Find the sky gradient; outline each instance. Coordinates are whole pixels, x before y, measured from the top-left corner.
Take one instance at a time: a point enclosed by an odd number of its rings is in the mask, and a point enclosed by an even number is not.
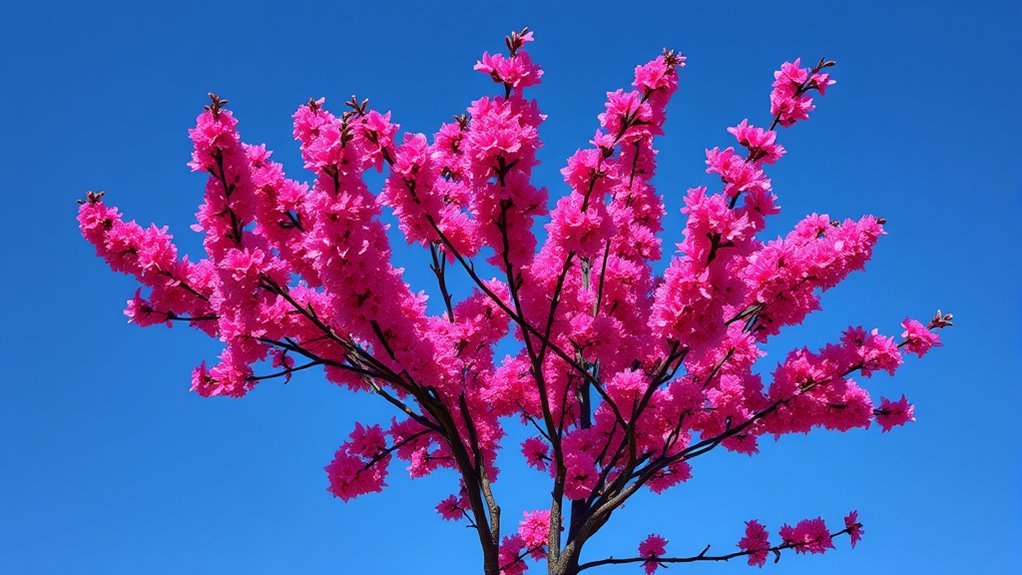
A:
[[[835,59],[834,85],[811,118],[778,136],[789,155],[768,170],[783,210],[764,235],[780,235],[809,212],[842,218],[874,213],[889,221],[872,263],[823,297],[823,311],[771,341],[760,369],[769,370],[792,346],[821,346],[852,324],[896,334],[905,315],[927,320],[938,307],[955,314],[956,326],[942,334],[946,345],[923,360],[909,360],[896,378],[877,376],[867,383],[876,396],[909,396],[919,421],[883,435],[879,429],[767,439],[756,457],[719,452],[695,462],[691,481],[660,496],[640,495],[587,548],[586,558],[630,555],[649,532],[661,533],[677,554],[733,550],[747,519],[758,518],[775,534],[781,523],[821,515],[833,524],[857,508],[867,534],[853,552],[844,537],[826,557],[787,556],[764,571],[789,574],[1009,574],[1022,572],[1022,436],[1019,424],[1020,170],[1022,14],[1019,2],[889,2],[578,3],[493,5],[404,3],[270,6],[257,2],[179,2],[160,8],[134,3],[90,6],[0,2],[0,144],[7,208],[1,232],[7,276],[0,286],[6,307],[0,392],[0,575],[477,573],[477,542],[464,525],[441,521],[432,506],[455,489],[453,475],[444,473],[412,482],[395,463],[387,491],[344,504],[327,494],[324,467],[355,421],[387,422],[393,413],[373,397],[351,395],[307,371],[288,384],[263,383],[242,400],[202,399],[188,391],[190,369],[219,352],[219,343],[183,326],[142,330],[126,324],[122,311],[134,282],[109,271],[77,232],[74,199],[99,189],[130,218],[169,226],[183,250],[198,255],[201,236],[189,230],[205,179],[188,171],[189,129],[211,90],[229,98],[246,142],[265,142],[293,178],[308,179],[291,136],[291,113],[310,97],[324,96],[335,111],[353,92],[392,114],[405,130],[431,132],[475,99],[498,89],[471,67],[484,50],[501,50],[506,32],[527,25],[537,32],[529,51],[545,71],[542,85],[530,91],[547,115],[537,176],[556,199],[566,190],[557,170],[593,134],[606,92],[629,84],[633,68],[670,46],[689,56],[661,138],[657,184],[667,203],[665,248],[680,240],[683,190],[714,181],[703,170],[704,148],[733,143],[725,128],[742,120],[767,123],[771,72],[787,59]],[[515,431],[506,445],[498,491],[508,519],[545,504],[545,478],[522,465]],[[432,280],[422,253],[394,239],[395,253],[413,287],[429,290]],[[668,573],[753,573],[741,563],[672,567]],[[598,571],[639,574],[639,565]]]

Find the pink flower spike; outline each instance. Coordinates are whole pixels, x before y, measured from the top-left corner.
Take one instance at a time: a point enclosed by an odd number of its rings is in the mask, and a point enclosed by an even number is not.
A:
[[[771,111],[780,126],[789,126],[799,121],[808,119],[809,113],[815,109],[812,98],[806,94],[812,88],[816,88],[821,96],[825,94],[827,87],[836,83],[827,73],[815,73],[810,77],[810,68],[800,68],[800,60],[796,58],[795,62],[785,62],[778,71],[774,72],[775,80],[773,84],[774,90],[770,93]]]

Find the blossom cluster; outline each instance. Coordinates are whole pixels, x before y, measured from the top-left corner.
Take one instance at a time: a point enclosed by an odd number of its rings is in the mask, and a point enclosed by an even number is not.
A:
[[[757,520],[747,520],[744,535],[736,544],[740,551],[722,555],[710,555],[710,545],[697,555],[685,557],[669,557],[667,551],[667,540],[657,534],[651,534],[639,544],[637,562],[641,561],[646,574],[652,575],[661,567],[666,567],[668,563],[703,561],[725,561],[738,557],[744,557],[749,565],[763,567],[772,553],[778,561],[783,550],[793,550],[797,554],[822,554],[835,547],[834,538],[840,535],[847,535],[852,548],[861,540],[863,530],[858,518],[858,512],[853,510],[844,519],[844,529],[832,533],[822,518],[800,520],[793,526],[785,523],[778,531],[780,542],[771,544],[770,535],[764,525]]]
[[[861,539],[862,527],[858,520],[858,511],[851,511],[844,519],[844,530],[832,533],[822,518],[800,520],[793,526],[785,524],[778,531],[781,542],[775,546],[770,543],[769,534],[764,526],[757,520],[746,521],[746,529],[744,537],[738,542],[738,546],[747,557],[748,564],[761,567],[765,564],[769,554],[790,548],[799,554],[821,554],[835,547],[833,541],[834,537],[841,534],[848,534],[850,544],[853,548]]]

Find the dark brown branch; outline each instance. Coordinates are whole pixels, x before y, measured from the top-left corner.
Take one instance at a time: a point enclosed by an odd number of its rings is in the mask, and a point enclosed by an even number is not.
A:
[[[183,321],[187,322],[210,321],[217,320],[218,316],[210,314],[211,315],[195,316],[181,316],[171,312],[167,312],[167,321]]]
[[[243,226],[235,211],[230,204],[230,197],[235,188],[234,184],[228,184],[225,171],[223,153],[218,147],[212,153],[217,165],[217,170],[208,170],[220,183],[224,192],[225,198],[226,211],[231,221],[231,231],[229,236],[238,246],[242,246],[243,230]]]
[[[432,259],[432,264],[430,268],[436,277],[439,288],[444,301],[447,313],[448,319],[451,323],[455,322],[454,312],[452,302],[452,297],[447,287],[445,272],[447,260],[443,247],[434,242],[430,242],[429,246]]]
[[[284,370],[274,373],[260,376],[252,376],[248,377],[248,381],[258,381],[289,376],[294,373],[300,371],[319,365],[323,365],[323,362],[318,360],[314,360],[297,367],[284,369]]]
[[[183,279],[175,276],[172,272],[162,270],[157,273],[166,277],[170,278],[176,282],[176,287],[179,287],[185,290],[204,301],[208,303],[210,298],[205,294],[201,293],[190,285]]]
[[[478,288],[494,302],[503,312],[526,332],[541,341],[544,334],[519,315],[491,289],[486,284],[476,271],[474,264],[454,248],[450,240],[438,226],[432,217],[427,216],[427,220],[453,255]],[[548,341],[547,344],[552,352],[589,380],[593,377],[558,345],[552,341]]]
[[[392,445],[382,450],[375,455],[363,466],[363,470],[367,470],[380,461],[405,445],[424,435],[430,431],[428,430],[423,430],[412,434],[396,442]]]
[[[459,406],[461,414],[469,433],[469,437],[475,463],[475,469],[481,490],[489,512],[490,530],[490,536],[493,541],[500,541],[500,518],[501,510],[496,502],[487,473],[485,464],[479,444],[477,431],[468,406],[464,393],[459,396]]]

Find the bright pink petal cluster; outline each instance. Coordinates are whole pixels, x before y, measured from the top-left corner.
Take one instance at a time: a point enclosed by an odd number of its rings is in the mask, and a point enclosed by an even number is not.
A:
[[[756,520],[751,520],[746,522],[745,536],[739,541],[738,546],[741,550],[748,552],[748,564],[762,567],[765,563],[770,549],[769,536],[764,526]]]
[[[848,532],[851,546],[853,549],[861,539],[863,534],[862,525],[858,520],[858,512],[853,509],[844,519],[845,527]]]
[[[547,508],[546,510],[530,511],[524,512],[524,517],[519,523],[518,534],[525,543],[527,548],[531,550],[538,550],[547,544],[550,527],[550,512]]]
[[[390,454],[386,449],[386,443],[382,429],[378,426],[365,427],[357,423],[355,430],[350,434],[349,439],[337,451],[332,462],[325,468],[329,481],[328,492],[346,501],[363,494],[382,491],[386,485],[387,467],[390,461]]]
[[[797,553],[821,554],[834,547],[831,535],[825,523],[821,517],[814,519],[807,519],[800,521],[793,527],[787,524],[783,525],[779,532],[780,536],[785,543],[792,545]]]
[[[905,343],[905,347],[912,353],[917,354],[921,359],[931,348],[941,346],[939,335],[916,320],[906,318],[902,323],[904,331],[901,336]]]
[[[639,544],[638,551],[640,557],[647,560],[642,564],[647,575],[652,575],[661,565],[658,561],[659,558],[666,554],[667,539],[655,534],[651,534]]]
[[[789,126],[798,121],[808,119],[810,112],[815,109],[812,98],[807,95],[808,90],[817,89],[822,96],[828,87],[836,82],[829,75],[820,71],[830,63],[821,61],[819,65],[812,69],[800,67],[800,58],[792,62],[786,62],[774,74],[775,79],[770,97],[771,106],[770,110],[781,126]]]
[[[444,520],[451,521],[460,520],[467,511],[468,503],[461,497],[451,495],[443,500],[436,506],[436,510]]]
[[[902,426],[911,421],[915,421],[914,412],[914,406],[907,401],[906,397],[903,394],[899,400],[893,401],[887,398],[881,398],[881,404],[875,409],[876,419],[877,423],[881,426],[883,432],[890,431],[893,427]]]
[[[528,549],[525,542],[521,536],[514,534],[504,538],[500,546],[498,555],[500,572],[506,575],[521,575],[527,571],[528,567],[523,558],[528,554]]]

